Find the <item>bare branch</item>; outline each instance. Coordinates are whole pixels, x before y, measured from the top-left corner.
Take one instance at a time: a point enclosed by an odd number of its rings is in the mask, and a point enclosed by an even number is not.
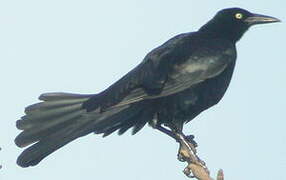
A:
[[[198,157],[196,147],[191,143],[187,141],[186,140],[184,136],[179,136],[179,137],[181,141],[179,142],[180,144],[178,155],[178,159],[181,161],[185,161],[188,163],[187,167],[183,171],[186,176],[188,177],[195,178],[198,180],[213,180],[215,179],[210,177],[210,173],[204,161],[203,161]],[[217,176],[216,180],[224,180],[224,177],[223,170],[219,170],[217,174]]]
[[[195,178],[199,180],[213,180],[215,179],[211,178],[207,170],[201,166],[193,163],[189,164],[184,170],[184,172],[188,177],[192,177]],[[224,180],[223,170],[219,170],[217,174],[217,176],[216,180]],[[192,174],[192,176],[189,175]]]

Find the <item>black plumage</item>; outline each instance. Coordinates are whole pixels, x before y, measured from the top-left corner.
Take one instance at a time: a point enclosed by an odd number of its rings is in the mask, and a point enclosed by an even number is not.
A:
[[[19,157],[17,161],[18,165],[25,167],[36,165],[49,154],[73,140],[92,132],[106,136],[118,130],[119,135],[125,133],[129,128],[133,127],[132,135],[141,130],[147,122],[155,128],[165,125],[175,132],[182,132],[183,124],[190,121],[203,111],[219,102],[226,91],[231,79],[235,65],[236,57],[236,49],[235,44],[249,27],[255,24],[275,22],[280,21],[275,18],[251,13],[239,8],[231,8],[219,11],[211,20],[195,32],[180,34],[150,52],[139,65],[104,91],[98,94],[90,95],[83,95],[63,93],[49,93],[41,95],[39,99],[44,101],[30,106],[25,109],[25,115],[17,123],[17,128],[23,131],[15,138],[16,146],[23,147],[30,145]]]

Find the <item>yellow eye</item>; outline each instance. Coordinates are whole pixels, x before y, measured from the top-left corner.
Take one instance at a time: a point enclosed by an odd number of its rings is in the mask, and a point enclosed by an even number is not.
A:
[[[242,19],[243,18],[243,14],[239,13],[236,13],[235,16],[236,19]]]

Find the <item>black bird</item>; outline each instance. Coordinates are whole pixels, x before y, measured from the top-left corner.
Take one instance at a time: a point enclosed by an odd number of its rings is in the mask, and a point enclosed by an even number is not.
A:
[[[146,55],[143,61],[131,71],[104,91],[97,94],[85,95],[62,93],[50,93],[42,94],[39,98],[42,102],[28,106],[25,110],[25,116],[16,122],[17,129],[24,130],[16,137],[15,142],[17,146],[22,147],[31,146],[24,150],[17,160],[17,164],[23,167],[34,166],[51,153],[77,138],[91,133],[108,135],[116,131],[121,135],[133,126],[132,134],[136,134],[147,122],[153,127],[171,136],[178,134],[185,137],[182,131],[184,124],[190,121],[203,111],[216,104],[221,100],[230,82],[236,62],[236,48],[235,44],[251,25],[278,22],[277,18],[252,13],[246,10],[238,8],[229,8],[220,11],[208,22],[197,31],[178,35],[172,38]]]

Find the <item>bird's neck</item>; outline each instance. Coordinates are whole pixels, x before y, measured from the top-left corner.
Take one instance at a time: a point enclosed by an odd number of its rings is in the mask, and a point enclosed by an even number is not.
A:
[[[247,31],[248,27],[236,26],[233,24],[224,24],[216,22],[210,21],[199,29],[199,32],[201,32],[205,34],[210,37],[217,38],[226,39],[234,43],[236,43],[243,35],[246,31]]]

